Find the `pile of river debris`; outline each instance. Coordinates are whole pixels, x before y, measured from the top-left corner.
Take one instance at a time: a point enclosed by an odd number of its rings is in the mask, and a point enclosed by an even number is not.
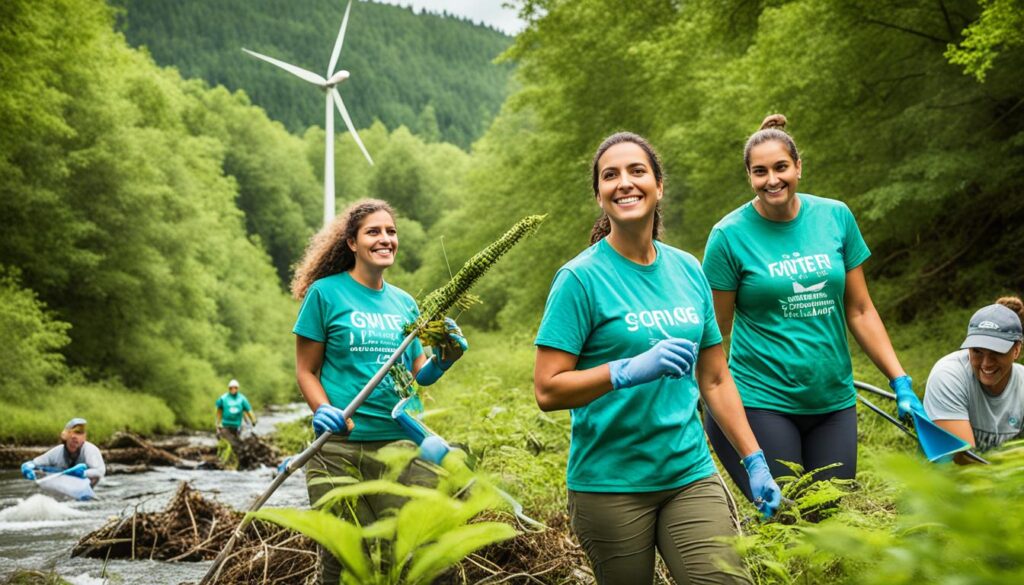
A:
[[[138,512],[118,518],[82,538],[73,550],[72,555],[104,559],[128,559],[191,562],[212,560],[220,552],[243,517],[242,513],[204,496],[184,481],[164,510],[159,512]],[[444,584],[488,583],[593,583],[582,549],[567,537],[566,526],[559,525],[542,532],[524,532],[513,539],[488,547],[469,557],[436,582]],[[248,526],[225,564],[217,583],[224,585],[262,583],[274,585],[315,583],[317,575],[317,548],[314,542],[299,533],[257,519]],[[501,515],[487,519],[499,519],[514,523],[512,516]]]
[[[72,551],[72,555],[99,558],[175,561],[199,561],[214,560],[242,519],[243,514],[215,501],[206,498],[183,481],[165,509],[159,512],[138,512],[112,520],[105,525],[82,538]],[[266,522],[254,521],[246,528],[221,576],[220,583],[304,584],[315,582],[316,552],[314,543],[302,535]]]

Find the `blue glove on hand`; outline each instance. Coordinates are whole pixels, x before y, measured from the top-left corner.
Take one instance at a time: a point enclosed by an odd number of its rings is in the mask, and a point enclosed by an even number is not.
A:
[[[435,355],[437,356],[439,366],[445,371],[451,367],[457,360],[461,358],[466,350],[468,350],[468,342],[464,336],[460,328],[453,319],[446,317],[444,320],[446,331],[446,339],[437,347],[438,351]]]
[[[659,342],[650,349],[634,357],[609,362],[612,386],[615,390],[631,387],[656,380],[664,376],[681,377],[690,375],[697,357],[697,346],[689,340],[680,338],[670,338]]]
[[[747,472],[751,492],[755,505],[765,518],[769,519],[781,505],[781,491],[771,474],[764,455],[763,450],[759,450],[742,459],[742,463]]]
[[[468,343],[457,323],[453,319],[445,317],[444,321],[446,330],[446,338],[437,346],[434,354],[421,369],[417,372],[416,381],[420,386],[427,386],[436,382],[468,349]]]
[[[81,478],[85,479],[88,466],[84,463],[80,463],[67,469],[62,472],[63,474]]]
[[[36,467],[35,463],[31,461],[21,464],[21,472],[24,478],[30,480],[35,480],[37,479],[35,471]]]
[[[318,436],[324,432],[329,430],[332,434],[345,436],[351,431],[344,417],[344,411],[329,404],[323,404],[318,407],[313,416],[312,421],[312,425],[315,435]]]
[[[912,410],[923,416],[926,416],[923,406],[919,399],[912,389],[912,380],[909,376],[905,375],[894,379],[889,382],[890,388],[895,392],[898,410],[898,416],[902,419],[910,418]]]

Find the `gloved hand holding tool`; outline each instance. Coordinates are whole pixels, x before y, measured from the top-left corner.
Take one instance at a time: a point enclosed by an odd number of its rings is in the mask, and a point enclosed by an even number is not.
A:
[[[24,478],[30,480],[36,480],[37,478],[35,471],[36,467],[35,463],[31,461],[27,461],[21,465],[21,472]]]
[[[350,419],[346,419],[343,410],[328,404],[322,404],[316,410],[312,418],[312,426],[316,437],[329,430],[332,434],[342,436],[346,435],[354,428],[354,424]]]
[[[922,416],[926,416],[922,403],[912,389],[912,380],[908,375],[904,375],[891,380],[889,383],[890,388],[895,392],[898,410],[898,416],[902,419],[910,419],[912,410]]]
[[[757,451],[743,458],[742,463],[747,472],[751,491],[755,505],[767,520],[771,518],[782,502],[781,491],[771,474],[762,449]]]
[[[671,338],[660,341],[648,350],[631,358],[616,360],[609,363],[612,385],[615,390],[631,387],[656,380],[664,376],[683,377],[691,374],[697,355],[697,345],[688,340],[680,338]]]
[[[453,319],[446,317],[444,321],[446,332],[444,339],[435,349],[435,353],[417,373],[416,382],[422,386],[427,386],[436,382],[457,360],[461,358],[469,346],[467,341],[458,325]]]

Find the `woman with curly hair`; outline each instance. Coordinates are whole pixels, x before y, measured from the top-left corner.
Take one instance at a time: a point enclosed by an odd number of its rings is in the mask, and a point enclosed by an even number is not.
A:
[[[314,413],[312,423],[317,436],[329,430],[333,435],[306,466],[307,488],[311,505],[334,486],[329,483],[311,481],[318,477],[349,476],[367,480],[382,477],[386,468],[373,457],[380,448],[394,444],[416,448],[390,414],[399,399],[390,377],[386,377],[348,421],[342,410],[402,343],[404,326],[418,317],[418,308],[412,296],[384,281],[384,272],[395,263],[399,242],[394,211],[385,201],[369,199],[354,203],[315,236],[298,267],[291,286],[294,297],[303,301],[293,331],[296,336],[296,376],[303,396]],[[448,318],[448,337],[429,360],[419,341],[412,342],[400,360],[421,385],[433,384],[469,347],[456,324]],[[377,519],[385,509],[400,507],[402,501],[392,496],[367,496],[359,499],[353,511],[357,521],[365,527]],[[416,458],[402,473],[399,482],[429,486],[435,477],[428,463]],[[338,583],[341,567],[333,556],[321,550],[323,583]]]

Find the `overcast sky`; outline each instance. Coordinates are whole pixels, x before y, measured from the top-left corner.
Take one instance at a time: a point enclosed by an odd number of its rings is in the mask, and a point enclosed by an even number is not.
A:
[[[524,24],[517,16],[516,11],[502,7],[503,0],[374,0],[378,2],[406,6],[412,6],[418,13],[421,8],[437,13],[444,11],[467,18],[475,22],[486,24],[512,35],[516,34],[523,28]]]

